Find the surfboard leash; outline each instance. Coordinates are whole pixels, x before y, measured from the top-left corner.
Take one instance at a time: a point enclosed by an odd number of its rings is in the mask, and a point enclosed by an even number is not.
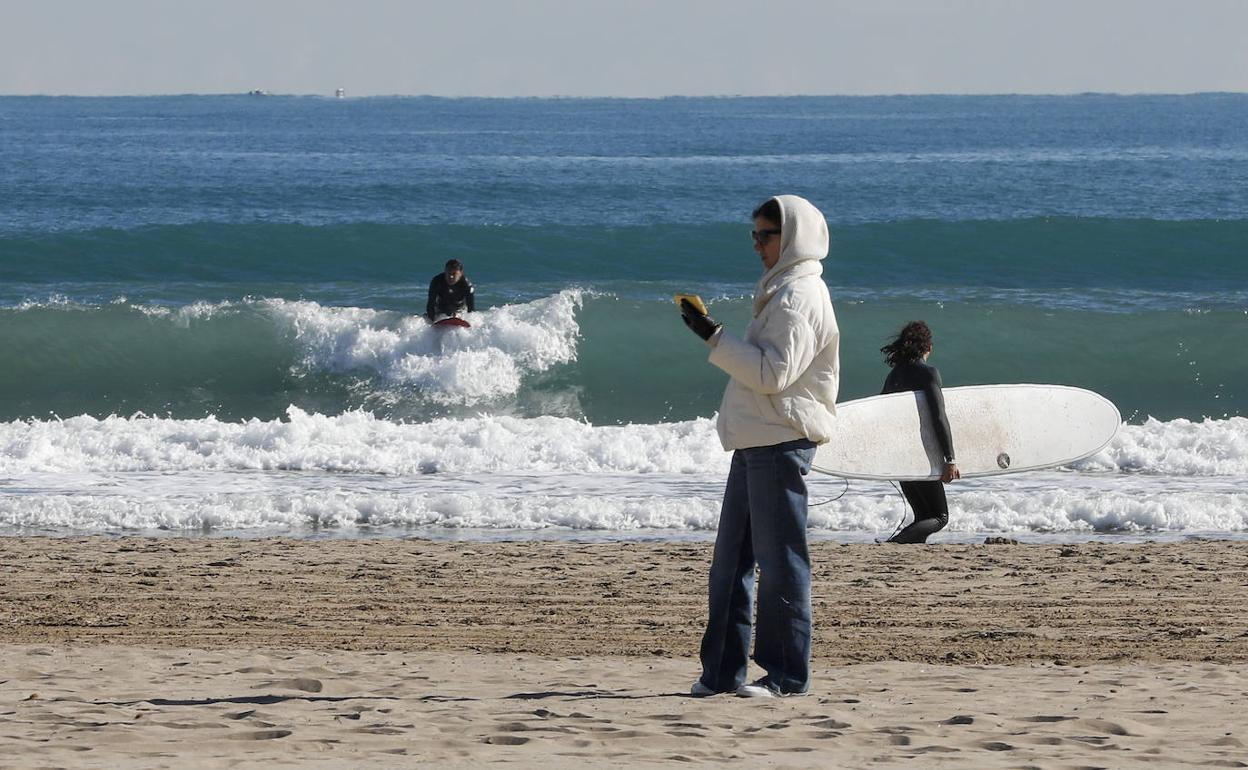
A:
[[[890,540],[898,534],[904,527],[905,522],[909,512],[908,502],[904,494],[895,482],[890,481],[890,483],[901,499],[903,507],[902,515],[890,536],[885,540]],[[813,503],[808,503],[808,507],[815,507],[828,504],[842,499],[849,489],[849,479],[843,476],[844,488],[837,496]]]
[[[834,497],[818,502],[812,503],[808,503],[808,507],[814,507],[828,504],[836,501],[842,498],[848,492],[849,486],[849,478],[841,478],[844,482],[845,486],[841,493]]]
[[[904,494],[895,482],[889,481],[890,484],[901,498],[903,506],[903,513],[898,523],[892,533],[887,540],[890,540],[894,537],[902,530],[908,513],[908,502]]]

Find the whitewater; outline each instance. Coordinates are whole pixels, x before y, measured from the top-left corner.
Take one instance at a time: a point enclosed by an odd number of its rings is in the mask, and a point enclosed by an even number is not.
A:
[[[179,328],[254,313],[292,344],[288,363],[293,377],[343,376],[377,403],[414,399],[445,416],[402,421],[361,408],[326,414],[289,405],[279,417],[236,420],[139,414],[10,420],[0,424],[0,531],[7,533],[135,533],[487,537],[710,537],[730,457],[720,449],[711,417],[648,423],[594,424],[579,416],[509,414],[525,386],[575,364],[586,339],[577,317],[591,291],[565,290],[536,300],[491,308],[474,315],[474,329],[437,332],[416,315],[271,298],[170,307],[117,300],[104,307],[61,301],[24,304],[13,312],[119,312]],[[950,490],[952,516],[948,537],[974,539],[986,533],[1077,539],[1094,535],[1153,537],[1248,533],[1248,418],[1236,416],[1219,419],[1147,419],[1124,426],[1107,449],[1067,469],[957,483]],[[812,477],[811,529],[814,536],[855,540],[887,535],[906,514],[901,498],[890,485]],[[705,354],[690,344],[685,366],[698,366]],[[557,388],[546,393],[546,404],[559,400]]]
[[[482,534],[606,537],[626,533],[656,537],[700,535],[713,531],[729,457],[719,449],[712,419],[649,425],[595,426],[568,418],[487,416],[406,424],[380,420],[363,411],[327,416],[292,409],[284,420],[235,422],[147,417],[18,421],[0,425],[0,529],[9,533],[160,532],[250,534]],[[1093,533],[1157,536],[1248,532],[1248,418],[1148,423],[1124,426],[1110,447],[1070,468],[957,483],[950,488],[951,532],[964,535],[1038,533],[1075,538]],[[886,484],[812,477],[811,530],[824,537],[885,535],[905,513],[900,497]]]
[[[749,244],[749,212],[768,194],[803,194],[827,215],[833,242],[824,272],[841,330],[841,401],[877,394],[886,373],[878,347],[907,320],[926,319],[937,337],[933,359],[948,386],[1032,381],[1090,388],[1114,401],[1126,421],[1106,450],[1071,467],[952,484],[950,522],[940,541],[971,542],[990,534],[1053,540],[1242,537],[1248,532],[1248,217],[1248,95],[1124,96],[1090,94],[1055,97],[823,97],[630,100],[232,97],[0,98],[0,533],[503,538],[712,538],[728,463],[712,427],[726,380],[676,315],[673,293],[698,292],[728,328],[745,329],[759,266]],[[810,476],[812,536],[854,542],[888,535],[907,513],[892,486],[815,476]],[[451,256],[462,260],[478,291],[472,330],[433,331],[420,317],[429,280]]]

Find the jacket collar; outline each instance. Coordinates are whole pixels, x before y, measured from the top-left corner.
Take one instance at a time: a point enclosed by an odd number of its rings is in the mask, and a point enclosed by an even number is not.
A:
[[[753,316],[757,318],[771,300],[782,288],[799,279],[809,276],[821,276],[823,271],[822,263],[816,260],[806,260],[791,265],[786,268],[776,272],[768,271],[758,283],[753,300]]]

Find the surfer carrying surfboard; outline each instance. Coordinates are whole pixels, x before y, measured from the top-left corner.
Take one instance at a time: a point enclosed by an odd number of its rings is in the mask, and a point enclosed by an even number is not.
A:
[[[458,259],[451,259],[446,264],[443,272],[434,276],[430,283],[425,316],[431,323],[443,318],[457,317],[461,312],[475,312],[475,290],[473,285],[464,274],[463,264]]]
[[[961,477],[955,459],[952,435],[946,414],[939,371],[926,362],[933,349],[933,335],[927,324],[920,320],[906,324],[895,339],[880,349],[891,369],[883,385],[882,394],[912,391],[923,392],[930,414],[933,431],[940,448],[944,464],[941,480],[900,481],[901,490],[914,512],[914,521],[887,541],[894,543],[925,543],[928,537],[944,528],[948,522],[948,508],[944,485]]]
[[[808,200],[786,194],[768,200],[753,212],[753,241],[764,270],[753,297],[753,318],[743,339],[728,332],[691,299],[679,298],[684,323],[711,347],[709,362],[731,375],[719,411],[717,429],[723,448],[733,453],[722,506],[709,580],[707,625],[701,645],[702,674],[690,691],[697,698],[731,691],[743,697],[773,697],[802,694],[808,690],[811,632],[810,565],[807,544],[807,491],[805,480],[817,447],[832,436],[839,379],[839,330],[822,272],[829,241],[826,218]],[[752,626],[757,626],[753,659],[767,674],[746,685]],[[752,622],[756,564],[758,568],[756,624]]]

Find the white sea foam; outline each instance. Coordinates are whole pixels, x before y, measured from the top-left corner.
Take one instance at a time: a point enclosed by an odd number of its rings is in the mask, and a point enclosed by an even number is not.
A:
[[[416,391],[434,403],[473,405],[516,394],[524,377],[576,360],[579,329],[575,317],[586,293],[572,288],[528,303],[500,306],[472,314],[472,330],[432,328],[423,318],[364,308],[324,306],[310,301],[265,300],[262,304],[292,333],[302,352],[302,368],[343,373],[361,372],[386,384]]]
[[[284,420],[232,422],[147,417],[21,421],[0,424],[0,531],[237,530],[308,532],[316,528],[479,529],[708,533],[715,528],[729,456],[721,450],[710,418],[667,424],[596,426],[566,418],[487,416],[406,424],[390,422],[361,411],[326,417],[291,408]],[[951,533],[1248,532],[1248,419],[1180,421],[1125,426],[1109,449],[1071,469],[960,482],[950,487]],[[905,510],[900,498],[888,485],[853,481],[844,497],[810,509],[810,525],[816,531],[888,535]],[[842,491],[840,480],[811,475],[812,500],[826,500]]]
[[[0,531],[248,531],[286,532],[384,530],[421,531],[448,529],[640,533],[648,531],[709,533],[717,526],[723,473],[706,473],[694,481],[666,474],[610,474],[512,475],[463,478],[424,477],[400,480],[366,477],[260,473],[243,477],[231,472],[130,478],[115,474],[73,480],[74,492],[51,477],[26,479],[0,497]],[[964,482],[951,487],[949,537],[979,533],[1248,533],[1248,494],[1234,484],[1176,485],[1155,477],[1082,477],[1070,472]],[[907,512],[899,495],[887,485],[854,482],[846,491],[835,480],[811,478],[812,505],[808,522],[814,532],[889,535]]]
[[[357,410],[330,417],[290,407],[284,420],[226,422],[211,418],[183,420],[145,416],[17,421],[0,424],[0,473],[233,470],[312,470],[400,475],[445,472],[464,474],[510,472],[579,473],[620,472],[690,474],[724,471],[729,457],[721,451],[711,418],[672,423],[596,426],[569,418],[490,416],[397,424]],[[1198,422],[1179,420],[1124,426],[1111,446],[1075,467],[1082,472],[1162,475],[1175,477],[1248,476],[1248,417]]]
[[[1210,481],[1203,484],[1173,484],[1165,478],[1145,478],[1120,475],[1092,479],[1071,473],[1044,473],[958,483],[948,487],[951,532],[1063,533],[1126,532],[1248,532],[1248,494],[1235,485]],[[907,512],[898,493],[860,484],[835,503],[811,509],[810,526],[835,531],[892,531]]]
[[[378,419],[368,412],[350,412],[335,416],[313,415],[291,406],[286,420],[225,422],[212,418],[189,420],[152,417],[78,417],[53,421],[18,421],[0,424],[0,474],[63,472],[238,470],[311,470],[384,474],[524,472],[641,472],[696,473],[721,469],[728,464],[708,419],[669,424],[594,426],[568,418],[542,417],[525,419],[503,416],[435,420],[427,423],[403,424]]]
[[[53,308],[60,309],[87,309],[91,306],[76,302],[63,294],[53,293],[42,299],[28,297],[11,307],[11,310],[18,312]]]
[[[1150,418],[1143,425],[1125,425],[1107,449],[1077,465],[1080,470],[1112,470],[1186,476],[1248,475],[1248,417],[1233,417],[1219,420],[1211,419],[1195,422],[1185,419],[1162,421]]]
[[[150,498],[85,495],[0,499],[0,527],[17,530],[100,531],[203,531],[344,529],[377,528],[427,529],[433,528],[534,530],[560,528],[581,531],[635,531],[649,529],[700,531],[712,530],[718,516],[718,502],[667,497],[621,497],[524,495],[510,496],[465,492],[410,495],[335,491],[281,496],[215,494],[202,497]]]

